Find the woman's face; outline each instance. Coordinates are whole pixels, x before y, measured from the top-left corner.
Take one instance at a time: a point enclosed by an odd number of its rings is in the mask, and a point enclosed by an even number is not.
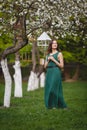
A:
[[[52,49],[57,49],[58,43],[57,45],[57,41],[54,40],[52,43]]]

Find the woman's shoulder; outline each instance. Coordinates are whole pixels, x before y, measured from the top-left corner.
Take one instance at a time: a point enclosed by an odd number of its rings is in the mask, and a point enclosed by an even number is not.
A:
[[[59,57],[63,56],[62,52],[58,52],[58,57]]]

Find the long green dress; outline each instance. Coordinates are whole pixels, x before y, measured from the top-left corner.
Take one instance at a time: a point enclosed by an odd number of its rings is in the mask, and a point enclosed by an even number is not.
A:
[[[67,107],[63,97],[62,85],[61,72],[60,68],[52,61],[49,61],[46,71],[45,87],[45,106],[48,108],[55,108],[53,107],[58,108],[65,108]],[[59,52],[56,53],[52,55],[58,62],[58,56]],[[48,57],[51,55],[49,54],[47,57]]]

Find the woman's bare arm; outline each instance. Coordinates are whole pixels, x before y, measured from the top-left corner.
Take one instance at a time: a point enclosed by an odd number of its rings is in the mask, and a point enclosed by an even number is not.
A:
[[[59,67],[62,68],[64,68],[64,62],[62,53],[60,52],[58,56],[59,63]]]

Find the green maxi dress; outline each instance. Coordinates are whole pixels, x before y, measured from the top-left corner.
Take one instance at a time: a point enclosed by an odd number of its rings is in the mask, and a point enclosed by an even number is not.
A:
[[[67,107],[63,97],[62,85],[61,72],[60,68],[52,61],[49,61],[46,71],[45,87],[45,106],[50,109],[51,108],[55,108],[53,107],[58,108],[65,108]],[[58,56],[59,52],[56,53],[52,55],[58,62]],[[51,55],[49,54],[47,57],[48,57]]]

